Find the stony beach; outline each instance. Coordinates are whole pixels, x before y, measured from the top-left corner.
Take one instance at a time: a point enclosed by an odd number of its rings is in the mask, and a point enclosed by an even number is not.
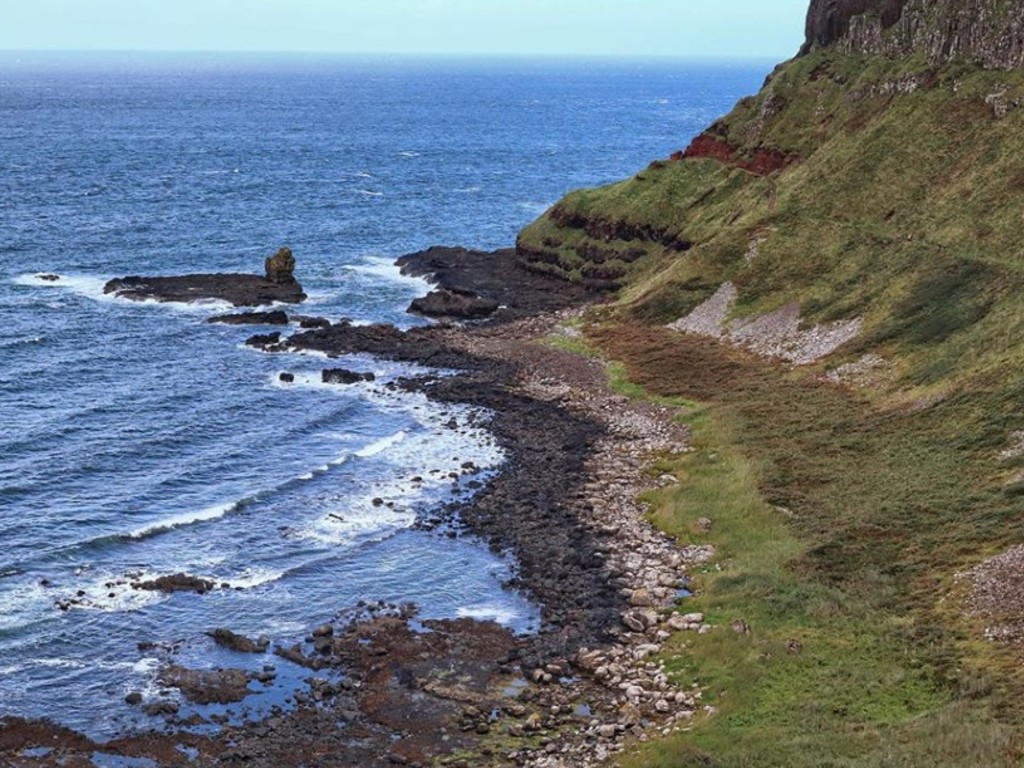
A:
[[[506,291],[520,270],[509,251],[494,266],[506,289],[499,311],[479,325],[440,324],[403,332],[387,326],[358,327],[343,322],[290,336],[257,336],[249,342],[268,351],[306,349],[334,356],[359,352],[453,370],[457,375],[404,380],[395,385],[422,392],[436,401],[475,405],[509,457],[498,476],[486,482],[469,502],[456,503],[421,524],[471,531],[518,563],[514,584],[542,606],[541,632],[519,637],[494,624],[466,619],[418,623],[413,606],[324,606],[324,625],[310,628],[305,644],[275,650],[278,656],[309,669],[308,689],[294,693],[294,705],[256,723],[226,724],[214,733],[180,721],[173,705],[163,712],[169,728],[100,745],[56,725],[7,719],[0,725],[0,762],[14,766],[89,765],[92,752],[148,759],[159,765],[460,765],[597,766],[628,743],[683,727],[703,711],[700,688],[692,681],[675,686],[656,658],[673,632],[710,632],[701,615],[685,613],[686,572],[712,556],[708,548],[683,548],[651,527],[637,498],[646,488],[678,481],[648,472],[653,457],[687,450],[688,434],[673,408],[628,399],[611,391],[604,362],[560,349],[550,340],[575,336],[585,305],[600,296],[572,291],[559,299],[558,284],[524,272],[519,293]],[[171,666],[162,680],[195,702],[224,694],[229,702],[245,696],[249,679],[230,669],[202,674]],[[447,290],[472,297],[481,254],[455,249],[423,252],[434,260],[444,256]],[[222,629],[214,637],[240,653],[260,648],[260,643]],[[460,276],[460,258],[473,265]]]

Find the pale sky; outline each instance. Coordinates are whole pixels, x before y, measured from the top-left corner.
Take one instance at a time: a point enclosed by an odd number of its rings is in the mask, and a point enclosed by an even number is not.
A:
[[[0,50],[75,50],[262,51],[366,53],[616,55],[789,58],[800,46],[808,0],[509,0],[0,0]]]

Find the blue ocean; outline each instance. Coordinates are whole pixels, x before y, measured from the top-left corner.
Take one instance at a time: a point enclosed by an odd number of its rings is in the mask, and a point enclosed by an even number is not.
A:
[[[115,276],[261,271],[264,258],[282,246],[292,247],[309,300],[302,313],[358,322],[422,323],[404,310],[427,286],[396,272],[394,258],[438,243],[492,249],[513,245],[517,231],[572,188],[611,183],[686,145],[691,137],[761,84],[768,62],[413,59],[278,56],[2,54],[0,58],[0,715],[46,716],[100,738],[159,725],[125,702],[126,693],[159,696],[160,647],[174,645],[179,663],[201,668],[242,661],[222,656],[205,633],[220,626],[289,646],[316,625],[363,602],[415,603],[423,618],[468,616],[495,620],[523,633],[537,629],[538,607],[504,585],[515,566],[472,537],[419,529],[414,523],[456,493],[449,475],[471,460],[486,475],[500,470],[504,455],[488,433],[485,413],[465,435],[444,428],[469,412],[385,388],[390,379],[423,371],[363,356],[330,363],[377,375],[373,384],[321,385],[322,358],[262,354],[242,344],[255,329],[205,324],[225,306],[136,303],[104,296],[103,283]],[[131,583],[183,571],[223,585],[204,595],[136,590]],[[277,659],[278,683],[248,701],[253,712],[283,699],[303,671]],[[258,670],[273,657],[242,660]],[[297,374],[293,384],[278,381],[284,370]]]

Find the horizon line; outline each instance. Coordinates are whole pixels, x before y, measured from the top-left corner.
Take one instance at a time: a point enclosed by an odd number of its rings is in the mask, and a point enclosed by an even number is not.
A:
[[[746,54],[724,55],[700,53],[642,53],[636,52],[614,53],[583,52],[519,51],[371,51],[347,50],[231,49],[198,48],[194,49],[158,48],[133,49],[125,48],[98,49],[46,48],[0,48],[0,54],[47,54],[104,55],[117,54],[230,55],[375,57],[446,58],[522,58],[639,59],[748,61],[763,60],[784,61],[796,55],[760,54]]]

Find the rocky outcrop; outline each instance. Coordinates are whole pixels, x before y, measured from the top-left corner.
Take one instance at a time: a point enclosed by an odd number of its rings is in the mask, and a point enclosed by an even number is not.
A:
[[[806,41],[800,53],[806,54],[819,47],[834,46],[846,52],[901,57],[924,54],[934,65],[960,59],[970,61],[991,69],[1024,69],[1024,3],[1019,0],[812,0],[806,23]]]
[[[269,646],[269,638],[262,636],[256,641],[223,628],[218,628],[208,634],[217,645],[241,653],[255,654],[265,652]]]
[[[425,296],[412,301],[409,308],[411,313],[437,318],[451,318],[468,320],[485,318],[499,309],[499,302],[492,298],[482,296],[473,291],[465,289],[440,289],[431,292]]]
[[[334,384],[349,385],[362,382],[371,382],[375,381],[375,375],[371,372],[362,373],[338,368],[340,369],[327,369],[322,371],[321,377],[322,383],[329,384]]]
[[[249,676],[241,669],[194,670],[177,665],[169,665],[160,672],[158,679],[162,685],[178,689],[187,700],[198,705],[238,703],[248,695]]]
[[[831,45],[843,39],[849,34],[852,20],[869,12],[879,23],[882,29],[888,29],[899,20],[907,0],[812,0],[806,22],[806,39],[803,52],[807,52],[813,48]]]
[[[208,318],[207,323],[235,325],[286,325],[290,322],[287,314],[279,310],[268,312],[251,312],[219,315]]]
[[[182,573],[162,576],[152,580],[131,583],[133,589],[152,591],[157,591],[165,593],[184,592],[194,592],[202,595],[212,590],[215,586],[214,582],[197,577]]]
[[[306,295],[293,275],[295,261],[289,249],[282,249],[266,260],[266,275],[222,273],[159,277],[130,276],[109,281],[104,288],[105,293],[132,300],[189,303],[212,300],[225,301],[235,306],[261,306],[277,302],[295,304],[305,301]]]
[[[277,251],[274,255],[267,258],[265,264],[266,278],[268,282],[280,285],[286,285],[296,282],[294,277],[295,261],[292,251],[286,247]]]
[[[427,278],[436,286],[435,294],[413,302],[409,311],[429,316],[468,319],[492,318],[506,321],[538,312],[550,311],[596,299],[594,290],[586,286],[568,284],[554,275],[536,270],[528,258],[512,249],[485,252],[453,247],[433,247],[426,250],[401,257],[397,262],[403,274]]]

